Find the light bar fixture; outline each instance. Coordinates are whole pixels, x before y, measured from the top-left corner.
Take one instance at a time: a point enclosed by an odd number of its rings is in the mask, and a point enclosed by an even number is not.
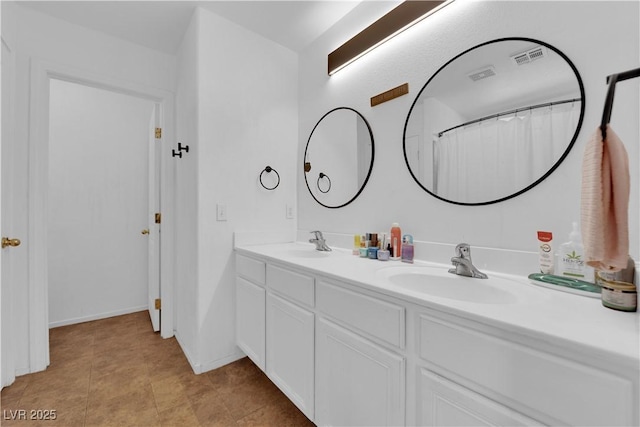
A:
[[[444,1],[410,0],[402,3],[339,47],[328,55],[328,74],[332,75],[349,64],[403,31],[452,2],[453,0]]]

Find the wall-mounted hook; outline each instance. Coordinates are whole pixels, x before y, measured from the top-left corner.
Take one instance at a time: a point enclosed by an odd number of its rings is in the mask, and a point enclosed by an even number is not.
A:
[[[178,144],[178,150],[181,151],[186,151],[188,154],[189,150],[189,146],[188,145],[182,146],[182,145],[179,141]]]
[[[177,157],[182,158],[182,152],[176,152],[176,151],[174,148],[172,151],[172,157]]]

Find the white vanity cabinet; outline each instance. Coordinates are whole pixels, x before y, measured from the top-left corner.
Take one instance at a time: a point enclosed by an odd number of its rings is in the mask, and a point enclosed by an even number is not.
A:
[[[640,358],[621,341],[620,336],[637,344],[637,325],[626,322],[635,314],[605,312],[602,318],[631,331],[613,339],[602,333],[612,328],[580,330],[567,338],[553,331],[521,326],[521,311],[526,309],[533,320],[542,321],[542,315],[554,315],[561,333],[568,333],[565,309],[546,306],[496,307],[511,315],[495,321],[485,312],[478,314],[464,307],[421,300],[377,286],[370,271],[372,264],[336,257],[329,273],[325,257],[318,257],[318,269],[307,260],[304,267],[273,257],[266,249],[254,257],[252,250],[237,253],[237,344],[269,377],[309,419],[319,426],[390,425],[458,426],[463,425],[568,425],[595,426],[640,425]],[[621,350],[611,351],[605,347],[594,348],[584,343],[582,332],[597,334]],[[579,299],[575,307],[601,309],[598,304],[586,305]],[[348,266],[343,275],[335,272],[338,261]],[[573,316],[574,328],[582,318]]]
[[[266,374],[309,419],[313,420],[315,403],[314,364],[314,314],[311,310],[314,302],[314,278],[275,266],[267,265],[266,335]]]

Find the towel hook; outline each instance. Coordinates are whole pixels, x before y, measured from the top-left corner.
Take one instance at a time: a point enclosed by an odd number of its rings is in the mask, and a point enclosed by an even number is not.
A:
[[[601,128],[602,138],[604,142],[606,139],[606,127],[610,121],[612,110],[615,92],[615,86],[617,82],[618,78],[618,74],[614,74],[608,77],[609,82],[602,119],[601,125],[600,130]]]
[[[607,83],[609,83],[601,125],[601,129],[603,141],[606,139],[606,126],[610,122],[615,92],[615,86],[618,82],[639,77],[640,77],[640,68],[630,70],[608,76],[607,77]]]
[[[266,189],[269,190],[273,190],[279,186],[280,182],[280,178],[279,174],[276,170],[269,166],[266,166],[260,174],[259,177],[260,184]],[[265,172],[270,173],[274,171],[277,177],[277,183],[272,187],[266,187],[263,181],[263,175]]]

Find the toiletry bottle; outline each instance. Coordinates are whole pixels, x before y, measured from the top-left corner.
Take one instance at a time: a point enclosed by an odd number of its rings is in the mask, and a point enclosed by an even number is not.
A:
[[[390,260],[400,260],[401,254],[401,248],[402,244],[401,237],[401,231],[400,227],[398,223],[393,223],[390,232],[390,239],[391,249]]]
[[[358,256],[359,254],[359,250],[361,246],[361,236],[359,235],[354,235],[353,247],[352,254]]]
[[[547,274],[554,274],[554,262],[553,241],[553,237],[551,232],[542,231],[538,231],[537,234],[538,238],[539,254],[539,265],[540,273]]]
[[[414,251],[413,238],[410,234],[405,234],[402,239],[402,249],[401,262],[412,263],[414,262]]]
[[[584,251],[581,236],[577,222],[572,222],[573,230],[570,234],[568,242],[560,245],[557,257],[558,261],[556,266],[557,270],[557,275],[562,276],[569,277],[589,282],[594,282],[593,268],[587,266],[584,260]]]

